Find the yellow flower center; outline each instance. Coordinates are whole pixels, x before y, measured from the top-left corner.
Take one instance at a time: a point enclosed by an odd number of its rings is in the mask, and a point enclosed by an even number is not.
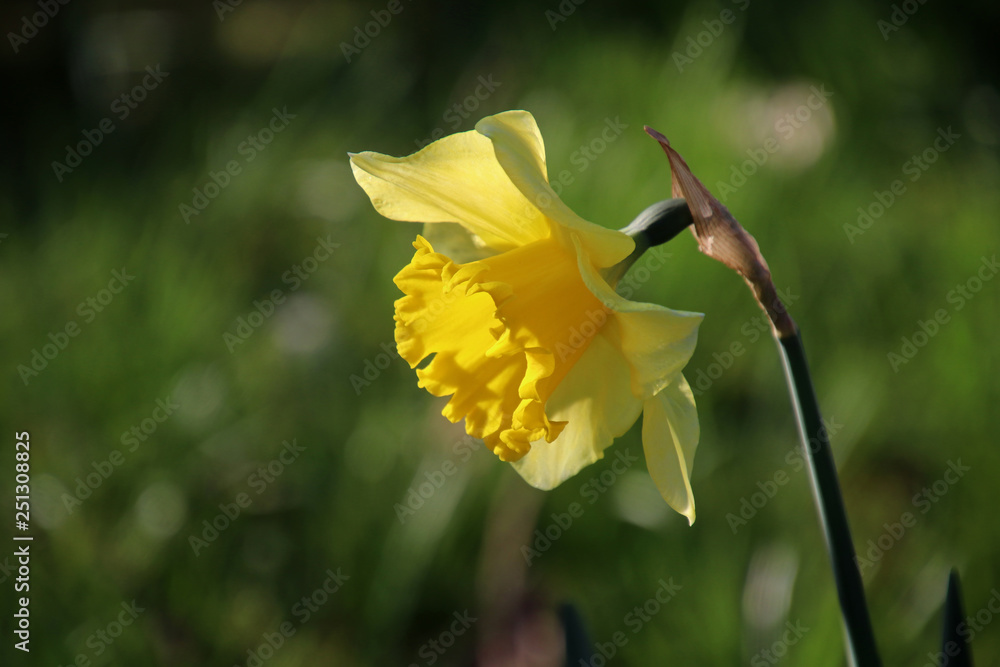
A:
[[[482,439],[503,461],[518,461],[530,448],[530,443],[542,439],[551,442],[559,435],[566,422],[550,422],[545,413],[546,401],[607,319],[609,311],[588,289],[581,278],[574,249],[558,238],[542,239],[480,261],[459,265],[434,250],[423,237],[416,238],[414,259],[393,279],[405,295],[396,302],[396,340],[399,353],[414,368],[430,355],[434,357],[425,367],[417,370],[420,385],[436,396],[453,396],[442,413],[454,423],[465,417],[467,433]]]

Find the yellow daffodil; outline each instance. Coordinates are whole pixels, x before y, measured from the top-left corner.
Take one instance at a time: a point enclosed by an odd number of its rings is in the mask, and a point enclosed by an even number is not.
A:
[[[631,236],[582,220],[560,200],[548,183],[543,142],[533,116],[524,111],[510,111],[482,119],[473,130],[444,137],[408,157],[398,158],[370,152],[350,155],[354,175],[380,214],[395,220],[428,223],[416,240],[413,260],[393,279],[404,295],[395,303],[395,337],[400,355],[416,370],[420,386],[436,396],[452,396],[442,414],[454,423],[464,418],[467,433],[482,440],[501,460],[510,461],[529,484],[550,490],[595,460],[643,414],[642,438],[649,472],[667,503],[694,522],[695,510],[689,477],[700,431],[692,393],[681,372],[693,352],[702,315],[627,300],[614,291],[622,263],[636,248]]]

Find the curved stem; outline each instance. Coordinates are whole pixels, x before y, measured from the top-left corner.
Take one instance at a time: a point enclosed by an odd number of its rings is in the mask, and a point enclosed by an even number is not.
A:
[[[694,222],[685,199],[668,199],[656,203],[646,208],[627,226],[619,230],[633,238],[636,247],[629,256],[614,266],[602,270],[602,275],[612,286],[617,283],[646,250],[669,241]]]

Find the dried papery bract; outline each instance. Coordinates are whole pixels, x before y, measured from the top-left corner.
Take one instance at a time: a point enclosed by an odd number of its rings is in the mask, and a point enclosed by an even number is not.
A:
[[[803,452],[809,466],[810,479],[821,525],[825,536],[844,621],[851,664],[860,667],[881,667],[874,635],[837,474],[837,469],[811,380],[803,345],[797,328],[778,297],[767,265],[755,240],[691,172],[687,165],[662,134],[646,126],[646,131],[659,142],[667,155],[671,166],[673,196],[685,198],[693,219],[692,229],[701,251],[739,273],[749,285],[758,303],[768,315],[781,353],[794,409],[796,413]]]
[[[692,173],[684,160],[671,146],[668,139],[652,128],[645,126],[645,131],[660,143],[669,160],[672,174],[672,196],[686,200],[694,221],[691,228],[701,251],[708,256],[721,262],[741,275],[750,287],[757,301],[767,314],[777,337],[784,338],[795,334],[796,327],[777,294],[767,263],[761,254],[757,242],[736,220],[724,205],[716,199]]]

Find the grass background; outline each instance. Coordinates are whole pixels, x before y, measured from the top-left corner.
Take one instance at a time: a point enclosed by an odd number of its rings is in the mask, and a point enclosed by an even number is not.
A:
[[[977,270],[998,250],[1000,103],[992,61],[997,12],[991,5],[918,5],[897,31],[885,28],[897,4],[851,2],[817,8],[790,3],[508,3],[492,8],[402,0],[400,4],[247,1],[227,9],[220,3],[72,3],[15,51],[8,36],[0,57],[7,84],[0,189],[0,348],[7,373],[0,410],[6,432],[0,488],[12,508],[15,431],[31,436],[31,648],[26,656],[4,641],[5,664],[375,665],[552,664],[554,609],[568,602],[587,630],[586,657],[621,631],[626,640],[608,664],[845,664],[836,597],[805,474],[794,467],[796,432],[775,347],[754,323],[761,316],[740,279],[698,253],[689,234],[670,242],[662,268],[634,270],[638,298],[707,314],[688,379],[705,378],[698,400],[703,434],[693,476],[699,518],[692,528],[659,500],[641,462],[617,476],[606,459],[549,493],[537,492],[439,415],[443,403],[419,390],[407,365],[390,357],[394,273],[409,260],[417,227],[379,218],[349,173],[348,150],[408,154],[436,131],[468,130],[484,115],[519,107],[533,112],[545,138],[550,176],[568,172],[561,196],[581,216],[615,229],[670,192],[668,161],[641,126],[664,131],[694,170],[756,237],[803,333],[833,443],[858,551],[884,544],[863,574],[884,664],[933,664],[948,570],[962,573],[967,613],[981,615],[973,646],[978,664],[994,664],[1000,655],[1000,629],[987,605],[997,594],[1000,529],[995,518],[998,289],[994,276],[976,285]],[[61,181],[51,166],[106,117],[115,128]],[[583,513],[527,567],[520,549],[575,504]],[[198,215],[186,221],[181,208],[233,159],[241,169]],[[169,73],[124,119],[110,105],[158,64]],[[245,341],[228,347],[224,337],[277,289],[283,301]],[[196,555],[191,539],[245,492],[250,505]],[[18,370],[72,321],[81,331],[35,376]],[[888,360],[941,308],[948,318],[905,365]],[[250,162],[243,142],[267,126],[277,108],[295,116]],[[122,436],[153,416],[159,399],[180,406],[132,451]],[[899,179],[905,189],[860,235],[846,229]],[[316,251],[319,238],[340,246],[297,286],[284,275]],[[90,320],[79,304],[101,296],[116,269],[135,278]],[[396,506],[431,478],[453,470],[421,508],[400,520]],[[788,479],[743,526],[731,518],[781,471]],[[637,628],[635,610],[652,597],[663,579],[682,588]],[[79,505],[65,500],[116,451],[120,462]],[[19,31],[38,6],[15,1],[2,9],[4,34]],[[431,646],[465,610],[478,620],[441,654]],[[144,611],[109,644],[99,638],[133,599]],[[912,165],[949,127],[959,137],[924,170]],[[359,53],[344,53],[374,13],[389,20]],[[260,474],[293,439],[304,451],[267,481]],[[12,626],[14,572],[3,561],[4,627]],[[496,645],[531,648],[538,662],[504,662]],[[283,624],[294,631],[273,654],[259,649]],[[773,137],[779,148],[760,166],[743,164]],[[640,451],[638,425],[608,452]],[[628,126],[611,142],[596,142],[609,119]],[[809,629],[794,645],[781,644],[786,622]],[[321,593],[329,570],[349,577],[334,594]],[[952,461],[970,468],[956,483],[942,482]],[[915,522],[896,538],[891,527],[909,511]],[[822,105],[807,106],[814,87],[833,93]],[[474,97],[481,77],[498,83],[491,94]],[[980,290],[955,298],[959,285]]]

